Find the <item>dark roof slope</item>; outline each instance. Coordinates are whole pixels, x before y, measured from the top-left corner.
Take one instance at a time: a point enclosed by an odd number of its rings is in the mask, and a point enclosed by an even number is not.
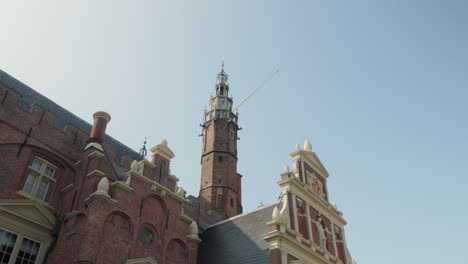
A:
[[[80,129],[89,134],[91,130],[92,125],[65,109],[46,97],[42,95],[28,86],[22,83],[2,70],[0,70],[0,84],[1,84],[21,95],[18,105],[18,107],[30,113],[32,105],[37,104],[55,114],[56,118],[54,126],[58,129],[63,130],[65,125],[70,124],[79,129]],[[106,144],[115,150],[116,154],[115,158],[118,162],[122,157],[126,156],[131,159],[137,160],[141,160],[142,158],[139,154],[125,145],[110,136],[106,135],[104,140]]]
[[[204,230],[201,236],[202,241],[199,246],[198,263],[203,264],[259,264],[270,264],[270,258],[268,244],[263,238],[263,235],[267,233],[268,229],[266,223],[272,219],[272,214],[274,207],[278,205],[278,202],[242,215],[236,216],[211,226]]]

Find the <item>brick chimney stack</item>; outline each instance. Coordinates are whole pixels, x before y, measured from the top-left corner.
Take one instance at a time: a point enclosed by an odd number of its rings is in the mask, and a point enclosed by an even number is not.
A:
[[[102,143],[103,139],[104,139],[107,123],[111,120],[111,116],[107,113],[102,111],[100,111],[93,114],[94,121],[93,125],[88,142],[95,142]]]

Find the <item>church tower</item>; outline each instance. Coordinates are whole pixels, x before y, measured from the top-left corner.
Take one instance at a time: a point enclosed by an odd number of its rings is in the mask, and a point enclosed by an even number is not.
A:
[[[218,73],[215,88],[215,95],[210,97],[209,106],[209,110],[204,112],[203,133],[203,151],[201,159],[202,166],[200,192],[200,198],[212,208],[216,208],[223,212],[228,218],[242,213],[241,192],[241,175],[237,173],[237,150],[238,114],[232,113],[233,101],[229,94],[228,76],[224,71],[224,63],[223,63],[221,72]]]

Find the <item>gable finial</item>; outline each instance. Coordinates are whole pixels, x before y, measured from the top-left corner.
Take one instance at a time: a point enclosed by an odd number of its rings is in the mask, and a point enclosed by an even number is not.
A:
[[[147,141],[147,137],[146,136],[142,147],[139,152],[140,155],[144,157],[146,157],[147,153],[146,145]]]

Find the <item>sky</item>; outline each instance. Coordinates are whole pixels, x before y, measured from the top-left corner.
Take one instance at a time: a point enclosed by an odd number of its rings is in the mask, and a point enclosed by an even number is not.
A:
[[[230,83],[230,92],[237,104],[278,68],[280,73],[239,108],[240,138],[238,145],[238,171],[242,175],[244,212],[274,202],[280,193],[277,183],[284,165],[291,164],[290,153],[307,138],[329,172],[328,188],[331,202],[337,204],[348,223],[345,229],[348,248],[358,264],[423,263],[466,263],[468,258],[467,242],[468,130],[467,118],[468,106],[468,1],[395,0],[389,1],[370,0],[340,1],[320,0],[298,1],[89,1],[0,1],[0,68],[88,122],[92,122],[92,114],[101,109],[112,115],[107,133],[136,151],[147,136],[149,148],[165,138],[176,155],[171,164],[171,172],[181,179],[179,183],[190,194],[197,196],[200,182],[201,128],[202,115],[213,89],[223,56]]]

